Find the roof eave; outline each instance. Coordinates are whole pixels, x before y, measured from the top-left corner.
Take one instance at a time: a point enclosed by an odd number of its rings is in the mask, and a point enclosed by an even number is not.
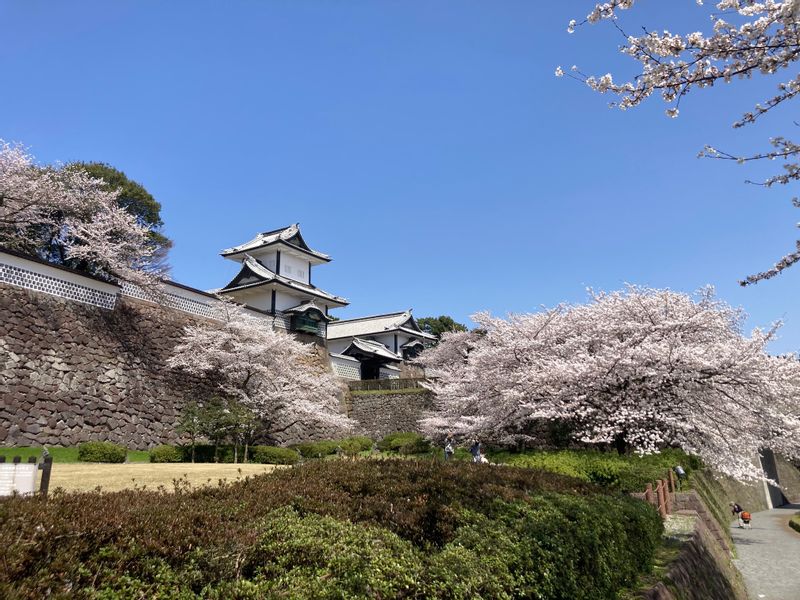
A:
[[[229,293],[253,288],[264,285],[275,284],[280,285],[293,291],[315,297],[323,300],[330,305],[334,305],[338,307],[348,306],[349,302],[341,298],[332,299],[308,290],[300,289],[276,279],[271,279],[252,283],[227,289],[220,290],[220,293]]]
[[[322,263],[327,263],[332,261],[332,257],[312,250],[307,250],[299,246],[294,245],[280,239],[259,245],[241,249],[230,248],[219,253],[224,258],[229,258],[238,255],[256,251],[276,245],[281,244],[306,255],[318,260]]]
[[[394,327],[396,328],[383,329],[372,332],[360,332],[357,334],[353,334],[337,336],[335,334],[331,336],[329,331],[328,339],[338,339],[353,338],[367,336],[371,336],[388,334],[396,332],[402,332],[412,336],[414,336],[433,341],[437,339],[435,336],[421,331],[416,331],[401,327]],[[333,325],[337,325],[343,321],[336,321]],[[334,331],[337,327],[333,327]]]

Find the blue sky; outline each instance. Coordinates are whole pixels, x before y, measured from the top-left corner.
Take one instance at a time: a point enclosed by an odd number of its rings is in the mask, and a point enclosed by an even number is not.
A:
[[[615,51],[620,37],[608,23],[566,34],[567,21],[588,12],[591,2],[370,0],[67,2],[5,0],[0,5],[4,36],[1,52],[0,138],[25,143],[40,161],[98,160],[110,163],[145,185],[162,204],[167,233],[176,243],[170,259],[175,280],[201,288],[220,287],[236,272],[235,265],[218,257],[218,250],[250,239],[255,233],[299,221],[308,244],[335,257],[333,263],[314,269],[315,284],[352,301],[339,315],[349,317],[413,307],[417,316],[449,314],[462,321],[484,309],[500,314],[586,299],[586,287],[613,290],[628,282],[687,291],[712,283],[722,298],[750,313],[750,327],[786,320],[774,351],[800,350],[799,266],[770,281],[742,290],[736,280],[767,267],[794,246],[797,216],[789,189],[766,190],[742,183],[778,165],[747,167],[695,158],[706,142],[735,153],[764,147],[770,135],[791,134],[792,109],[781,109],[754,128],[735,131],[729,126],[740,114],[768,96],[778,81],[758,80],[689,95],[677,120],[666,119],[660,100],[626,113],[607,108],[607,101],[573,80],[554,78],[555,66],[577,64],[590,73],[631,74],[631,66]],[[680,3],[646,3],[621,22],[633,32],[642,24],[687,31],[704,27],[702,8],[687,0]]]

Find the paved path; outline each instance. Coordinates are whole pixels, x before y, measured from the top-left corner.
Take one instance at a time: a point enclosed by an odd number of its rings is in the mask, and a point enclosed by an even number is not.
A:
[[[738,558],[734,562],[742,574],[749,594],[752,600],[800,600],[800,534],[791,529],[787,523],[790,517],[800,510],[800,505],[788,505],[781,508],[753,513],[752,529],[739,529],[734,522],[731,532],[736,548]]]

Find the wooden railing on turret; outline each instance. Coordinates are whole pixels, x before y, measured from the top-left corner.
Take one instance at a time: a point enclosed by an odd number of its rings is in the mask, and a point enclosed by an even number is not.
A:
[[[427,380],[424,378],[393,378],[391,379],[381,379],[353,381],[348,381],[348,385],[351,391],[368,391],[391,390],[402,390],[424,388],[423,383]]]

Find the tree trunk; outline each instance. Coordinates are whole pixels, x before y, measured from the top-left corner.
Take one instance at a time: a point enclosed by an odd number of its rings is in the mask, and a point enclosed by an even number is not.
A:
[[[249,442],[246,441],[244,446],[244,450],[243,463],[247,463],[248,459],[248,454]]]
[[[625,436],[625,432],[621,432],[616,435],[614,441],[614,445],[619,455],[623,455],[627,453],[628,449],[628,444]]]
[[[234,443],[234,464],[237,464],[238,462],[238,444],[236,443]]]
[[[194,464],[195,462],[195,441],[193,437],[191,440],[191,463]]]

